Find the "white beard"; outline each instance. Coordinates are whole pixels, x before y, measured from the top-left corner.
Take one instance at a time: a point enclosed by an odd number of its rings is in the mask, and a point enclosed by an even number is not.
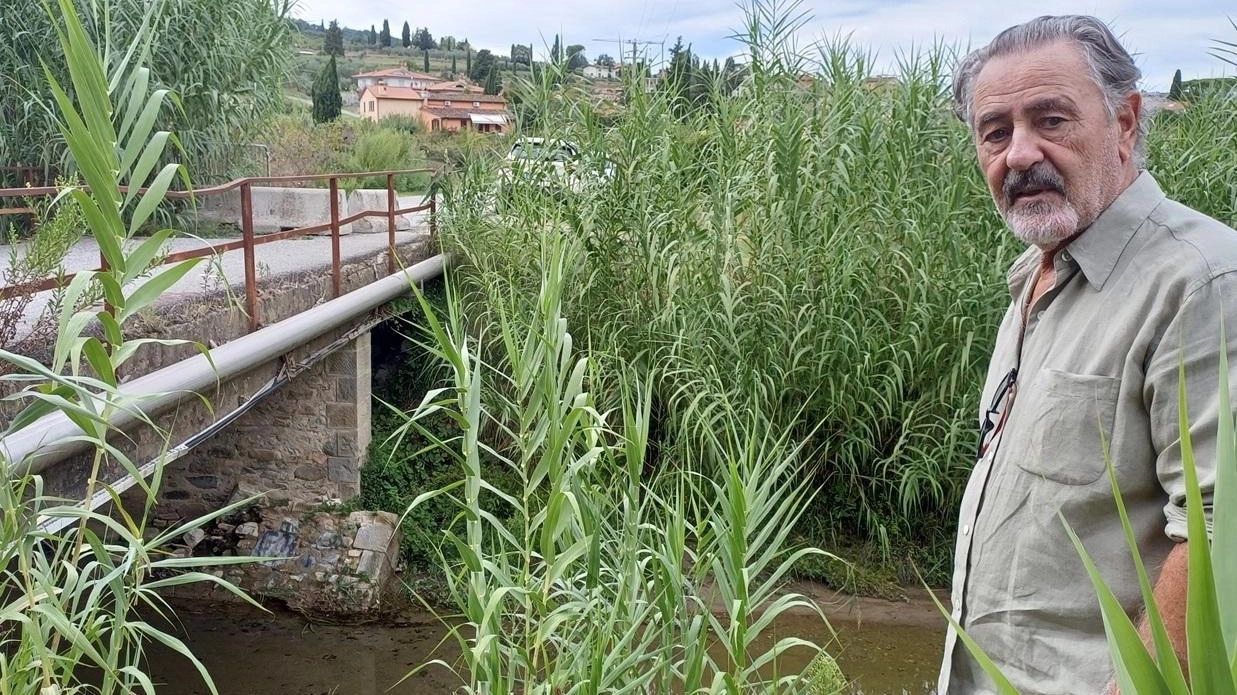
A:
[[[1016,205],[1005,213],[1003,217],[1016,237],[1028,244],[1043,248],[1051,248],[1079,232],[1080,216],[1076,208],[1067,201],[1034,201],[1024,205]]]

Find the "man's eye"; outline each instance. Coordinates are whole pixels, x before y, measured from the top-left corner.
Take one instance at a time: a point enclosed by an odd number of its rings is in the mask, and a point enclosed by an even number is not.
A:
[[[1065,118],[1054,116],[1046,117],[1042,120],[1043,126],[1047,128],[1057,128],[1065,122]]]
[[[994,143],[1002,141],[1008,137],[1008,129],[1004,128],[995,128],[995,129],[988,131],[983,138],[985,142]]]

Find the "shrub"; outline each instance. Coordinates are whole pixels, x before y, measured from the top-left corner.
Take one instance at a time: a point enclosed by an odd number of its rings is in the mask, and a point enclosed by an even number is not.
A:
[[[382,171],[421,168],[424,161],[414,152],[412,140],[406,133],[380,125],[362,127],[350,151],[344,158],[345,170],[351,172]],[[423,174],[396,177],[395,186],[402,191],[423,190],[427,187],[429,176]],[[351,188],[386,188],[385,177],[369,177],[360,179],[348,179],[344,186]]]

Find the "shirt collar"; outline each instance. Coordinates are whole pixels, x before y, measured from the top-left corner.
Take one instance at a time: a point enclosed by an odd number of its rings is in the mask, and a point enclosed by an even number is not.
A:
[[[1166,197],[1150,172],[1143,171],[1099,216],[1088,228],[1068,245],[1058,257],[1059,261],[1075,260],[1088,283],[1096,290],[1101,290],[1113,272],[1120,257],[1142,224]],[[1040,260],[1040,251],[1032,246],[1019,256],[1011,266],[1007,275],[1007,281],[1011,295],[1017,300]]]
[[[1143,223],[1161,203],[1165,199],[1165,195],[1152,175],[1144,170],[1100,215],[1093,224],[1066,247],[1069,255],[1073,257],[1091,286],[1097,290],[1101,290],[1114,270],[1121,255]]]

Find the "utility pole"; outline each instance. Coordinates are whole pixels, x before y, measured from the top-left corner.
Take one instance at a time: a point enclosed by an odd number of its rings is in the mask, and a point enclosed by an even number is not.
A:
[[[600,39],[593,39],[594,42],[612,43],[621,45],[625,44],[631,46],[631,64],[634,66],[637,62],[638,49],[642,46],[659,45],[664,47],[665,37],[663,37],[661,41],[634,39],[622,40]],[[622,52],[620,49],[620,64],[622,57]]]

